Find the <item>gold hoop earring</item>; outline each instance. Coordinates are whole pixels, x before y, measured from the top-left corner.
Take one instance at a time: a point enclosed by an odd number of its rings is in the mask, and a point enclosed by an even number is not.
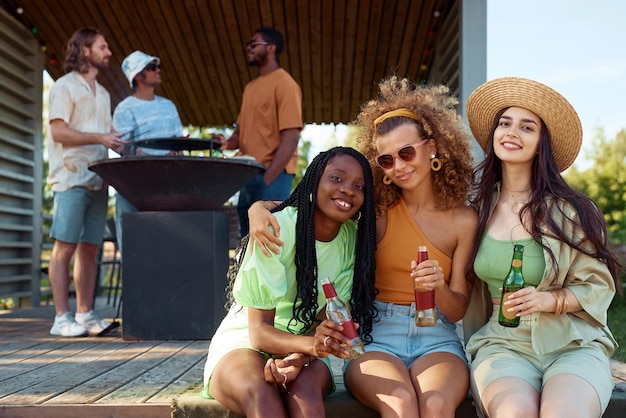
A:
[[[431,170],[437,172],[435,171],[439,171],[442,167],[442,164],[440,159],[438,158],[433,154],[430,161]]]
[[[393,182],[392,181],[387,175],[384,175],[383,178],[383,184],[388,185],[389,185]]]

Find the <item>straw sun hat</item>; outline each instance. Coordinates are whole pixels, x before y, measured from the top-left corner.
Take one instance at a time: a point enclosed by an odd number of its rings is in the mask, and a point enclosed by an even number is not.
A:
[[[487,150],[487,144],[496,114],[502,109],[510,107],[520,107],[531,111],[540,117],[548,128],[552,153],[560,173],[572,165],[580,150],[582,142],[582,126],[576,111],[564,97],[550,87],[532,80],[513,77],[505,77],[489,81],[478,87],[469,97],[466,106],[466,115],[471,131],[483,150]]]

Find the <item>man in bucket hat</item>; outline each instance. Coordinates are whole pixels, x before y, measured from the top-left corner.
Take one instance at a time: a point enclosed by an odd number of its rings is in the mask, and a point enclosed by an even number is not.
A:
[[[130,142],[152,138],[182,137],[183,133],[182,124],[176,106],[172,101],[156,94],[155,89],[162,84],[160,61],[159,57],[149,55],[141,51],[137,50],[127,56],[122,63],[122,71],[128,80],[132,91],[132,95],[121,101],[115,109],[113,117],[113,123],[117,131],[126,133],[124,139],[128,139]],[[134,212],[138,210],[118,193],[116,197],[116,227],[117,237],[121,253],[123,248],[122,235],[122,214],[128,212]],[[176,155],[176,151],[153,149],[147,148],[139,148],[134,152],[138,155],[151,156]],[[130,149],[127,145],[126,150]]]
[[[118,132],[123,132],[127,135],[123,138],[133,141],[152,138],[182,137],[182,124],[177,109],[173,102],[155,93],[155,89],[162,84],[160,59],[137,50],[127,56],[122,63],[122,70],[128,80],[132,91],[132,95],[121,101],[115,110],[113,117],[114,126]],[[166,155],[173,152],[167,150],[143,148],[136,151],[140,155]]]

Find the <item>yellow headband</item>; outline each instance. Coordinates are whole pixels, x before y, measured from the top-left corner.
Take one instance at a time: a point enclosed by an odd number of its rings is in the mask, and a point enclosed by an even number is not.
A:
[[[419,118],[415,113],[410,110],[406,108],[400,108],[385,113],[380,116],[374,120],[374,127],[375,129],[385,120],[393,117],[402,116],[410,118],[419,122]]]

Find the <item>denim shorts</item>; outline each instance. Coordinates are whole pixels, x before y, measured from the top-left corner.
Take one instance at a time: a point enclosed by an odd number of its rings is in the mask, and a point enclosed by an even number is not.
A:
[[[68,190],[54,193],[54,213],[50,237],[56,240],[74,244],[82,242],[98,245],[102,244],[108,209],[108,193],[106,188],[94,191],[81,187],[74,187]]]
[[[409,367],[415,360],[424,355],[439,352],[447,352],[459,356],[467,365],[467,358],[459,336],[456,331],[456,324],[451,322],[437,310],[438,319],[436,326],[424,327],[415,326],[415,304],[408,306],[376,301],[375,305],[378,310],[378,316],[374,319],[372,332],[373,342],[365,346],[366,352],[374,351],[388,353],[400,359]]]

